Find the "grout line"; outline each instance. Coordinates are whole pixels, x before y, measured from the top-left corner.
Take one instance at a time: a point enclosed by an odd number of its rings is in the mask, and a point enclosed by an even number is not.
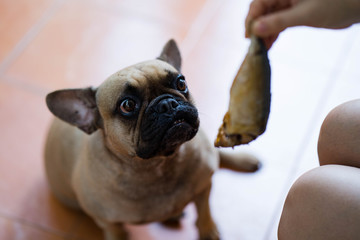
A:
[[[51,18],[54,15],[64,2],[66,0],[56,0],[44,13],[41,17],[28,31],[24,36],[16,45],[12,51],[7,55],[1,63],[0,66],[0,76],[2,77],[6,71],[15,61],[23,52],[34,39],[41,31],[45,26]]]
[[[205,4],[191,26],[181,44],[182,53],[184,59],[186,59],[190,54],[196,46],[200,39],[202,35],[205,31],[211,20],[223,5],[223,2],[220,0],[207,0]]]
[[[355,44],[355,40],[354,35],[358,32],[352,32],[347,38],[343,45],[343,51],[341,51],[329,75],[328,82],[324,88],[322,92],[316,107],[311,117],[309,122],[309,126],[301,142],[289,172],[287,179],[284,184],[281,196],[287,196],[288,189],[290,188],[293,183],[295,174],[298,172],[300,166],[300,162],[305,149],[307,149],[309,144],[308,137],[306,136],[312,136],[315,132],[315,124],[311,123],[319,121],[318,113],[322,111],[326,105],[326,102],[328,102],[332,92],[334,91],[335,84],[339,78],[340,73],[343,71],[346,61],[342,60],[350,55],[350,51]],[[267,228],[265,234],[264,240],[267,240],[271,239],[271,234],[274,228],[274,225],[277,224],[277,217],[281,214],[281,210],[283,206],[283,201],[279,201],[275,207]]]

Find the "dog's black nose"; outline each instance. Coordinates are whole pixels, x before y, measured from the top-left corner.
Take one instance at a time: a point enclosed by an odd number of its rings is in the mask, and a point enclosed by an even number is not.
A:
[[[175,109],[175,108],[179,106],[179,104],[175,99],[171,98],[164,98],[166,99],[162,99],[157,105],[156,109],[158,113],[171,113],[171,111]]]

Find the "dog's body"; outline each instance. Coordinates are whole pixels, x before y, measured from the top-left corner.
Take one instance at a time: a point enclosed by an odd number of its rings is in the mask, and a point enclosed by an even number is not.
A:
[[[258,169],[258,161],[250,157],[236,158],[220,152],[214,148],[201,130],[197,133],[199,124],[197,111],[193,104],[183,77],[180,73],[180,54],[174,41],[169,41],[159,58],[132,66],[115,73],[96,89],[75,89],[58,91],[48,95],[47,102],[50,110],[61,119],[55,119],[50,129],[45,150],[45,162],[47,174],[52,191],[61,202],[70,207],[82,209],[96,221],[104,230],[106,239],[127,239],[122,223],[145,223],[157,221],[177,220],[181,215],[184,208],[189,202],[194,201],[198,212],[198,225],[200,239],[218,239],[218,233],[210,213],[208,201],[211,185],[211,175],[221,164],[237,170],[254,171]]]
[[[79,201],[82,208],[94,217],[110,220],[114,222],[139,223],[160,221],[181,215],[183,208],[198,194],[209,186],[211,175],[218,166],[218,158],[214,148],[203,149],[202,145],[208,141],[200,131],[192,140],[182,145],[176,155],[167,158],[163,157],[146,162],[142,159],[130,158],[120,161],[105,147],[102,134],[99,130],[88,137],[79,130],[59,120],[55,120],[49,134],[48,149],[52,152],[47,152],[46,165],[49,181],[56,195],[63,203],[74,208],[79,208]],[[74,139],[82,138],[82,141],[74,142]],[[58,138],[63,139],[60,143]]]

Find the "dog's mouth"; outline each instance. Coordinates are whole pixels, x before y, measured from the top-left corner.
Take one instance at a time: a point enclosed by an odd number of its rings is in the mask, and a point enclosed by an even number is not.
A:
[[[188,104],[180,107],[170,114],[160,114],[150,113],[145,118],[141,130],[141,142],[137,151],[139,157],[147,159],[156,156],[169,156],[183,143],[192,139],[197,133],[199,126],[198,114],[196,108]]]
[[[192,122],[191,123],[187,122],[183,117],[182,119],[178,119],[173,122],[167,130],[166,130],[162,140],[162,144],[161,144],[165,150],[167,149],[171,151],[174,148],[179,145],[193,138],[196,134],[197,133],[199,124],[198,121]]]
[[[177,119],[179,120],[175,120],[173,123],[173,126],[179,125],[183,123],[185,123],[185,119]]]

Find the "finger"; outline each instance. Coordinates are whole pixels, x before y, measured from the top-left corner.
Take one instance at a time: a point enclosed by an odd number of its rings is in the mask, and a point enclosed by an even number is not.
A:
[[[245,20],[245,29],[246,29],[245,33],[245,37],[250,37],[250,23],[259,16],[264,15],[267,11],[267,5],[266,1],[260,0],[253,0],[255,1],[251,2],[249,9],[248,14]]]
[[[306,9],[302,6],[298,6],[267,15],[258,18],[253,24],[251,31],[256,35],[260,37],[267,37],[273,35],[278,35],[282,31],[288,27],[303,25],[307,22],[306,18],[307,16]]]
[[[251,29],[250,31],[251,23],[257,18],[263,16],[269,13],[283,9],[289,7],[289,0],[254,0],[250,5],[249,9],[248,14],[245,20],[245,29],[246,29],[245,33],[245,37],[249,37],[250,35]]]

